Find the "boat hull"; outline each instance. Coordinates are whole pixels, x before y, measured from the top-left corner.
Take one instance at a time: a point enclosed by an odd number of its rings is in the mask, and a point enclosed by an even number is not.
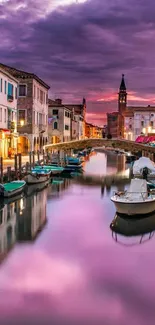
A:
[[[138,202],[130,203],[116,201],[115,199],[111,198],[111,200],[114,204],[116,208],[116,210],[119,214],[126,215],[134,216],[135,215],[146,215],[155,211],[155,198],[154,200]]]
[[[36,184],[43,183],[49,180],[50,176],[50,174],[41,175],[37,174],[38,175],[28,174],[25,178],[26,183],[30,185],[32,184]]]
[[[0,193],[0,196],[5,198],[9,198],[13,197],[22,193],[26,184],[25,182],[22,182],[23,186],[22,184],[19,188],[17,188],[14,190],[9,191],[5,190],[3,193]]]

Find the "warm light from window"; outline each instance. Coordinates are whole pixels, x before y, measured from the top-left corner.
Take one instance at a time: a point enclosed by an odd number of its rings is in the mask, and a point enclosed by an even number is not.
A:
[[[148,128],[148,132],[150,133],[152,129],[150,125]]]
[[[23,126],[24,124],[24,120],[20,120],[20,125]]]
[[[143,128],[142,131],[145,135],[146,133],[146,128]]]

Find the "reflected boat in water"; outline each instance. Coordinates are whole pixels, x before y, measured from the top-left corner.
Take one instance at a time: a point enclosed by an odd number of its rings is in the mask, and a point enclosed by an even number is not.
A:
[[[47,187],[49,183],[49,179],[48,181],[42,183],[36,184],[30,185],[32,186],[27,186],[26,191],[26,195],[29,196],[33,195],[36,191],[37,192],[41,191]]]
[[[133,218],[135,219],[125,217],[125,218],[117,214],[116,213],[115,217],[110,225],[110,229],[112,230],[112,237],[116,240],[114,241],[119,242],[125,245],[126,245],[123,239],[123,237],[127,239],[132,239],[131,243],[128,245],[133,245],[137,243],[141,244],[151,239],[153,236],[155,232],[155,213],[152,213],[154,214],[145,217],[139,218]],[[136,242],[133,242],[135,238]],[[138,243],[137,241],[138,238]]]
[[[57,182],[55,178],[53,182],[48,186],[48,197],[52,198],[59,197],[62,193],[63,192],[71,185],[72,180],[69,178],[61,178],[61,182],[60,180],[59,182],[57,178]]]

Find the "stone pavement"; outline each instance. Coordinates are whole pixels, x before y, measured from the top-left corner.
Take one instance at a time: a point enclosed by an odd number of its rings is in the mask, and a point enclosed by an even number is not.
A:
[[[7,171],[7,167],[10,167],[14,169],[14,158],[12,159],[5,159],[3,160],[4,172],[5,172]],[[26,165],[27,162],[29,162],[29,155],[25,156],[22,156],[22,166]],[[38,160],[38,157],[39,156],[35,155],[35,162],[39,161]],[[43,158],[43,157],[44,156],[40,155],[40,160],[44,159]]]

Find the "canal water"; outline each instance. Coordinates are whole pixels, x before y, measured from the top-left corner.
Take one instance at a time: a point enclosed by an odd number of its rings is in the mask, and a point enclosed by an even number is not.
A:
[[[125,157],[122,155],[98,153],[91,156],[85,163],[84,181],[78,181],[74,179],[62,179],[56,180],[46,188],[39,192],[34,192],[32,187],[26,197],[18,198],[14,201],[4,205],[1,202],[0,219],[0,324],[5,325],[49,324],[58,325],[93,325],[97,324],[112,325],[142,325],[146,324],[154,325],[155,315],[154,303],[155,299],[155,283],[154,279],[155,269],[155,216],[136,220],[122,219],[116,215],[114,207],[109,198],[115,189],[122,190],[128,185],[128,167],[125,163]],[[107,174],[104,187],[99,184],[99,178]],[[119,177],[115,182],[115,177],[118,173]],[[86,181],[91,178],[91,182]]]

